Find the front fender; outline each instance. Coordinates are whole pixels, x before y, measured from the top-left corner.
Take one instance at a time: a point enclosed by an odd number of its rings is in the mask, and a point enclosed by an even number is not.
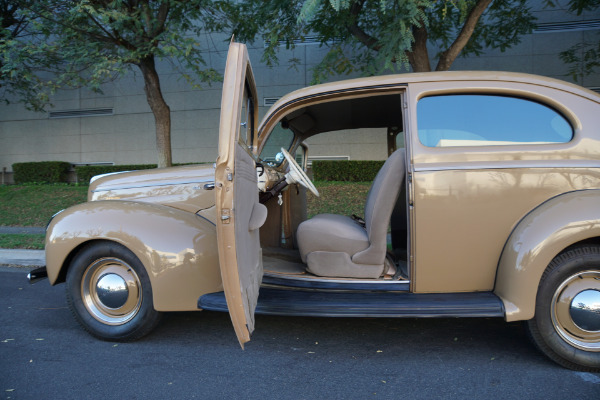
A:
[[[81,245],[96,240],[109,240],[122,244],[135,254],[146,268],[152,285],[154,306],[158,311],[176,311],[197,310],[197,300],[203,294],[223,290],[219,267],[215,226],[205,219],[193,213],[155,204],[126,201],[110,200],[84,203],[65,210],[56,216],[49,225],[46,236],[46,259],[48,275],[51,284],[58,283],[64,274],[71,256]]]
[[[505,246],[499,262],[494,293],[501,298],[505,306],[507,321],[525,320],[533,318],[538,287],[542,274],[554,257],[568,247],[587,239],[600,237],[600,190],[586,190],[567,193],[555,197],[540,205],[521,220],[510,236]]]

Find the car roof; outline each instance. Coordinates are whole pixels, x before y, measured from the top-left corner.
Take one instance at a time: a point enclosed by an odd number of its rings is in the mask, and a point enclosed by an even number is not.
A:
[[[325,83],[306,87],[287,94],[278,100],[270,109],[261,123],[261,127],[273,112],[291,102],[298,100],[328,93],[336,93],[359,88],[372,88],[392,86],[407,86],[414,83],[456,81],[494,81],[515,82],[550,87],[572,93],[596,102],[600,103],[600,95],[589,89],[561,80],[537,75],[511,72],[493,71],[443,71],[437,72],[411,73],[366,77]]]

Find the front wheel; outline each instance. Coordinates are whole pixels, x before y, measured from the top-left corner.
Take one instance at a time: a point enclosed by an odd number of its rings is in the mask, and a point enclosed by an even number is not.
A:
[[[550,264],[542,276],[536,300],[535,317],[527,323],[530,335],[537,347],[554,361],[567,368],[581,371],[600,372],[600,246],[582,246],[566,251],[555,258]]]
[[[68,270],[66,282],[67,301],[74,316],[86,331],[103,340],[122,341],[136,340],[147,334],[158,324],[161,314],[154,309],[150,281],[145,269],[139,260],[130,250],[119,244],[112,242],[95,242],[83,248],[74,258]]]

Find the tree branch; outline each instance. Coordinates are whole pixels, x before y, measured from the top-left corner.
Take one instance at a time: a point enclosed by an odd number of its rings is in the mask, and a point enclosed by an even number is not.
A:
[[[350,13],[353,17],[353,21],[351,25],[347,26],[347,28],[352,35],[360,42],[368,48],[375,51],[379,51],[381,47],[378,43],[378,39],[369,35],[362,29],[358,25],[357,19],[363,7],[366,0],[360,0],[354,2],[350,8]]]
[[[163,2],[160,6],[158,11],[157,18],[156,18],[160,27],[161,32],[161,34],[164,29],[165,24],[170,10],[170,4],[167,2]]]
[[[493,0],[478,0],[472,10],[470,11],[460,32],[452,44],[448,49],[441,53],[436,69],[438,71],[444,71],[449,69],[453,61],[457,58],[470,39],[480,18]]]
[[[107,35],[104,36],[70,26],[70,28],[80,33],[87,35],[96,39],[97,40],[118,45],[127,49],[128,50],[133,51],[137,49],[134,45],[130,43],[126,40],[116,31],[111,32],[107,30],[92,16],[86,12],[86,14],[99,29]]]

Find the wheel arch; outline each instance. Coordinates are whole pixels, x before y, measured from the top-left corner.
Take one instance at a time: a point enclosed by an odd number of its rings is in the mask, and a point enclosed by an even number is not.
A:
[[[589,243],[600,244],[600,190],[585,190],[565,193],[550,199],[533,210],[520,221],[510,235],[505,245],[498,264],[494,293],[502,299],[506,312],[505,318],[507,321],[528,320],[534,317],[538,286],[543,273],[553,259],[567,249],[576,246]]]
[[[58,273],[53,281],[51,278],[51,284],[53,285],[66,282],[67,274],[69,266],[75,257],[83,248],[96,242],[105,241],[110,241],[106,239],[92,239],[79,244],[69,252],[64,259],[64,261],[59,265],[58,269]]]
[[[203,294],[223,290],[218,261],[216,231],[212,223],[195,214],[160,205],[137,202],[111,200],[84,203],[66,210],[56,216],[48,227],[46,237],[46,261],[49,280],[52,285],[65,281],[68,268],[76,254],[83,248],[97,241],[111,241],[122,245],[134,253],[147,271],[153,290],[154,307],[159,311],[180,311],[197,310],[197,300]]]

